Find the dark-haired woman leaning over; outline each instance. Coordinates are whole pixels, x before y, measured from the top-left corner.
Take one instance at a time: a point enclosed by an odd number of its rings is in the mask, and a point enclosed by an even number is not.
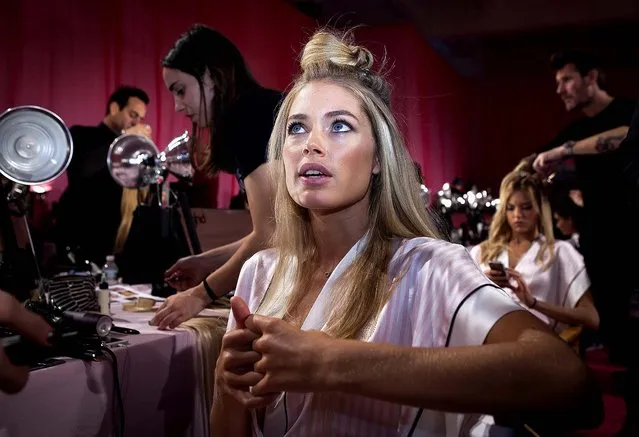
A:
[[[243,262],[267,245],[272,233],[273,201],[274,193],[266,161],[266,151],[277,107],[282,97],[280,92],[264,88],[253,78],[240,52],[231,41],[217,31],[202,25],[195,25],[179,38],[163,60],[163,76],[165,84],[174,97],[176,111],[182,113],[192,121],[194,141],[192,151],[194,165],[211,175],[221,171],[235,174],[249,204],[253,231],[239,241],[179,260],[166,273],[166,280],[181,292],[168,298],[151,322],[161,329],[173,328],[196,315],[217,297],[234,290]]]

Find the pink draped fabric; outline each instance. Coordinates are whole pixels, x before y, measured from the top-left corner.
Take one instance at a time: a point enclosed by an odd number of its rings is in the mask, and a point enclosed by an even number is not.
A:
[[[0,15],[0,51],[4,60],[0,65],[0,111],[14,106],[31,104],[45,107],[59,114],[67,125],[80,124],[97,125],[105,114],[107,97],[120,83],[138,86],[147,91],[151,99],[146,120],[152,126],[154,141],[161,149],[173,138],[191,127],[185,117],[175,113],[171,95],[165,88],[161,75],[160,60],[180,34],[195,22],[214,26],[237,44],[258,80],[265,86],[282,89],[288,85],[296,70],[296,54],[315,25],[283,0],[254,1],[250,0],[236,0],[232,2],[193,0],[168,0],[162,3],[151,0],[96,2],[80,0],[24,0],[17,2],[6,2]],[[218,205],[225,208],[238,188],[233,176],[222,174],[219,181]],[[67,183],[64,175],[54,182],[50,200],[57,199]]]
[[[444,182],[450,181],[457,176],[463,176],[469,169],[466,147],[466,121],[464,103],[464,83],[462,78],[429,46],[424,41],[411,26],[386,26],[384,27],[363,27],[358,32],[358,41],[372,49],[378,58],[383,58],[385,49],[388,62],[388,71],[387,76],[393,86],[393,109],[397,117],[413,159],[421,166],[426,185],[432,189],[439,189]]]
[[[160,60],[180,34],[194,23],[199,22],[216,27],[236,43],[256,77],[263,85],[283,90],[289,85],[297,70],[296,62],[303,43],[317,26],[313,20],[303,15],[285,0],[236,0],[232,2],[217,0],[168,0],[164,2],[149,0],[98,2],[79,0],[23,0],[4,2],[0,20],[0,51],[4,62],[0,63],[0,111],[13,106],[31,104],[44,106],[59,114],[67,124],[97,124],[104,115],[106,98],[118,84],[130,84],[145,88],[151,99],[147,118],[153,128],[155,141],[161,148],[190,126],[183,116],[174,112],[172,98],[162,83]],[[394,87],[393,104],[413,158],[420,164],[428,186],[436,190],[456,176],[471,177],[482,185],[496,188],[503,175],[523,156],[551,137],[567,118],[554,93],[552,77],[542,65],[534,73],[515,67],[477,79],[461,78],[409,24],[388,26],[370,26],[357,29],[358,40],[372,49],[379,56],[386,52],[391,69],[388,76]],[[232,175],[220,175],[217,194],[218,207],[226,207],[238,188]],[[62,176],[55,183],[50,199],[57,199],[67,183]]]

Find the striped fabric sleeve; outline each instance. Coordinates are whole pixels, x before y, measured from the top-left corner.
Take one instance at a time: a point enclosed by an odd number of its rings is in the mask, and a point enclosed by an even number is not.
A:
[[[413,347],[444,347],[449,343],[453,325],[460,325],[456,338],[460,335],[467,338],[464,342],[471,342],[471,338],[482,338],[474,344],[481,344],[490,327],[506,312],[520,308],[506,293],[496,287],[488,280],[463,246],[442,242],[429,241],[428,243],[415,248],[411,263],[413,267],[409,271],[415,289],[412,303]]]
[[[470,346],[483,344],[492,327],[505,315],[514,311],[524,311],[523,307],[516,302],[503,290],[491,284],[482,286],[472,292],[461,302],[454,315],[447,344],[448,347]]]

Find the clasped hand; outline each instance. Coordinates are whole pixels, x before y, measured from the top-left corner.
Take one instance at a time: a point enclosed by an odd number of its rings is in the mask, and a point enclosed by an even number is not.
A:
[[[231,307],[238,327],[226,333],[223,339],[221,352],[216,368],[216,389],[231,396],[247,408],[258,408],[268,405],[284,391],[299,392],[311,392],[323,390],[327,369],[324,365],[332,340],[328,335],[318,331],[303,331],[289,323],[279,319],[251,314],[249,308],[241,298],[235,296],[231,301]]]

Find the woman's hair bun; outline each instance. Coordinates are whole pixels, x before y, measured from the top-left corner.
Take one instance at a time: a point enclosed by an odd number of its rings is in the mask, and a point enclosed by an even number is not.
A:
[[[303,72],[309,71],[319,67],[324,67],[331,63],[340,67],[351,67],[355,69],[369,71],[373,65],[374,58],[371,52],[366,48],[356,45],[351,44],[350,35],[339,36],[332,32],[324,30],[316,32],[306,45],[303,51],[301,58],[300,65]]]

